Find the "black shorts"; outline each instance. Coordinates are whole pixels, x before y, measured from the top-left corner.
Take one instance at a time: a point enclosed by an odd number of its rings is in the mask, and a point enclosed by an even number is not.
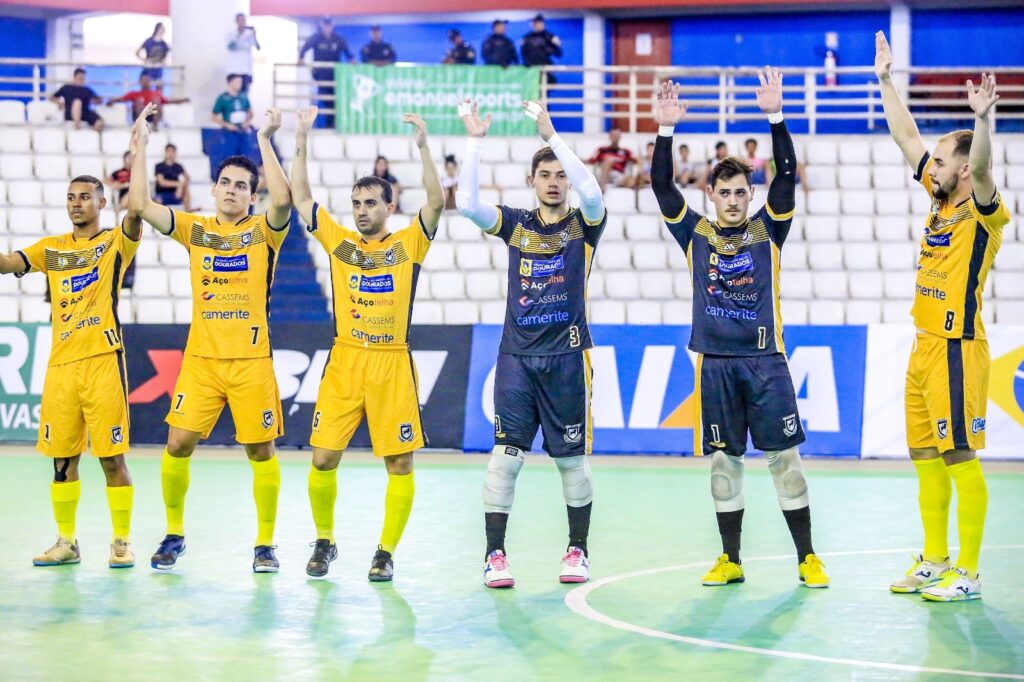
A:
[[[81,116],[81,120],[91,127],[95,126],[95,124],[100,118],[98,113],[91,109],[83,109]],[[65,121],[73,121],[71,108],[70,106],[65,106]]]
[[[500,445],[512,445],[525,451],[530,449],[539,427],[542,431],[544,449],[551,457],[565,457],[589,454],[592,448],[592,421],[590,406],[592,371],[588,350],[549,356],[529,356],[498,353],[494,387],[495,419],[495,444]]]
[[[710,454],[719,449],[732,456],[740,456],[746,453],[748,431],[755,448],[764,451],[775,451],[797,446],[806,440],[797,408],[796,397],[786,357],[779,353],[760,356],[729,356],[699,355],[697,369],[698,410],[699,428],[695,429],[695,446],[697,454]]]
[[[167,190],[159,190],[154,193],[154,200],[158,203],[165,206],[181,205],[182,200],[176,197],[176,190],[172,189]]]

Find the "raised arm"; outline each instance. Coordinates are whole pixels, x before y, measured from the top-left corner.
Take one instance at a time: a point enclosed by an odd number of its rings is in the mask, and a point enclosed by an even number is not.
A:
[[[883,108],[890,133],[901,150],[909,165],[916,173],[926,150],[915,121],[892,81],[891,75],[892,57],[890,47],[883,32],[879,30],[875,37],[876,48],[875,71],[879,81]]]
[[[652,187],[663,216],[672,219],[680,216],[685,206],[685,201],[679,189],[673,181],[673,142],[675,126],[684,118],[687,110],[687,103],[680,100],[681,86],[670,81],[661,82],[654,110],[654,117],[659,126],[659,130],[652,159],[651,178]]]
[[[298,120],[298,125],[296,133],[296,149],[292,165],[291,182],[292,201],[302,220],[308,225],[313,225],[313,216],[314,202],[308,178],[309,133],[316,119],[318,110],[315,105],[297,112]]]
[[[605,211],[600,185],[594,176],[555,131],[550,116],[543,106],[536,102],[525,102],[524,107],[525,115],[536,122],[539,134],[547,142],[561,164],[572,186],[580,197],[583,216],[590,223],[597,223],[603,219]]]
[[[130,205],[122,221],[122,228],[125,235],[133,241],[138,241],[142,235],[142,218],[140,213],[132,210]],[[133,155],[133,159],[139,156],[138,135],[137,130],[133,127],[131,134],[129,145],[129,152]],[[142,157],[146,156],[143,150]]]
[[[15,274],[20,276],[28,271],[29,267],[24,258],[16,252],[8,254],[0,254],[0,274]]]
[[[459,105],[458,112],[466,128],[468,137],[465,155],[461,167],[456,202],[459,213],[473,221],[477,226],[484,230],[490,230],[497,225],[499,217],[497,208],[492,204],[479,200],[479,163],[482,144],[492,120],[490,113],[485,119],[479,119],[477,103],[468,99]]]
[[[444,208],[444,193],[427,141],[427,129],[425,121],[417,114],[404,114],[403,121],[416,127],[415,142],[420,154],[423,173],[423,184],[427,192],[427,202],[420,210],[420,217],[422,224],[428,235],[432,238],[436,232],[441,215]]]
[[[974,197],[979,204],[984,206],[991,204],[997,191],[992,175],[992,148],[991,115],[1000,96],[996,93],[996,84],[994,75],[983,74],[979,87],[975,88],[971,80],[966,81],[969,105],[976,115],[974,134],[969,156],[969,162],[971,171]]]
[[[258,131],[257,137],[262,159],[266,184],[271,204],[267,211],[267,221],[272,229],[281,229],[287,225],[290,219],[292,204],[290,187],[286,176],[271,142],[272,135],[280,128],[282,116],[280,109],[270,107],[266,113],[266,122]]]
[[[171,210],[153,201],[151,197],[146,160],[146,149],[149,139],[149,128],[146,118],[156,112],[156,104],[148,103],[135,122],[133,129],[134,142],[136,150],[132,164],[128,196],[128,212],[141,218],[165,235],[169,234],[173,227],[173,214]]]
[[[763,113],[767,114],[771,128],[773,148],[773,156],[776,166],[776,171],[769,188],[767,202],[770,211],[777,216],[788,214],[795,209],[797,159],[791,136],[783,119],[782,110],[783,97],[782,84],[783,78],[778,69],[768,67],[759,73],[760,86],[756,92],[757,104]]]

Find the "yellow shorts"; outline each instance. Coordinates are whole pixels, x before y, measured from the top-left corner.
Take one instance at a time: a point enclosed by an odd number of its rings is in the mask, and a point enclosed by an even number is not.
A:
[[[93,454],[98,457],[108,457],[125,454],[129,449],[129,413],[127,399],[127,378],[123,351],[115,351],[63,364],[48,367],[43,388],[37,449],[45,455],[56,458],[72,457],[85,452],[88,437]]]
[[[358,348],[337,344],[332,349],[320,386],[312,424],[311,446],[338,451],[346,448],[365,414],[367,421],[374,454],[381,457],[407,453],[425,446],[418,395],[418,377],[411,353],[405,350],[390,351]]]
[[[282,410],[278,387],[271,358],[239,359],[220,359],[206,358],[185,354],[176,384],[166,422],[173,427],[200,433],[206,438],[217,422],[225,404],[229,404],[236,431],[236,440],[243,444],[255,444],[271,441],[283,434]]]
[[[937,448],[941,453],[953,450],[979,450],[984,448],[990,359],[988,343],[984,340],[947,339],[919,332],[916,338],[907,373],[905,403],[908,447],[913,448]]]

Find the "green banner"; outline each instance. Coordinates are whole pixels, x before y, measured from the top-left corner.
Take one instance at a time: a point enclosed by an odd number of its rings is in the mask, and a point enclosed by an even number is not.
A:
[[[21,441],[36,442],[38,434],[41,397],[51,346],[51,327],[47,324],[11,324],[0,324],[0,441]]]
[[[536,135],[535,123],[523,115],[522,106],[523,101],[539,99],[541,74],[538,68],[454,65],[422,66],[386,66],[338,64],[336,68],[336,127],[339,132],[349,134],[411,134],[410,126],[402,122],[403,113],[418,113],[425,119],[431,135],[465,135],[465,129],[457,113],[457,105],[467,97],[477,100],[482,116],[490,114],[493,120],[490,133],[499,136]]]

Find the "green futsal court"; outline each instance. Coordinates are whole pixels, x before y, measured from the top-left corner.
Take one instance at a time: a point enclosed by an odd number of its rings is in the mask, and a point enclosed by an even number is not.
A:
[[[345,679],[447,680],[854,679],[948,679],[955,674],[1024,679],[1024,467],[988,464],[990,506],[981,566],[983,601],[932,605],[913,595],[890,595],[886,584],[909,566],[909,552],[921,542],[916,503],[916,479],[908,463],[808,462],[815,542],[833,580],[830,590],[810,590],[798,585],[791,541],[762,461],[748,465],[743,550],[747,583],[719,588],[703,588],[698,581],[720,550],[705,462],[679,459],[595,458],[595,505],[591,535],[592,583],[574,587],[556,582],[567,529],[559,476],[544,456],[531,456],[519,480],[507,546],[517,585],[513,590],[488,590],[481,585],[483,542],[481,494],[486,458],[430,455],[417,463],[417,502],[395,561],[395,583],[371,585],[365,575],[379,534],[386,477],[382,464],[359,454],[342,463],[337,511],[339,556],[326,580],[309,580],[303,571],[314,535],[306,491],[307,453],[282,452],[282,488],[277,530],[279,575],[253,575],[250,568],[255,527],[250,469],[240,451],[204,450],[194,457],[186,514],[188,551],[172,574],[156,574],[147,560],[164,533],[157,450],[139,450],[129,460],[135,480],[134,547],[140,563],[133,569],[113,571],[106,567],[110,529],[101,471],[95,461],[83,461],[78,533],[84,559],[79,566],[34,569],[31,556],[51,545],[55,534],[48,494],[50,464],[27,447],[0,452],[0,680],[318,680]]]

